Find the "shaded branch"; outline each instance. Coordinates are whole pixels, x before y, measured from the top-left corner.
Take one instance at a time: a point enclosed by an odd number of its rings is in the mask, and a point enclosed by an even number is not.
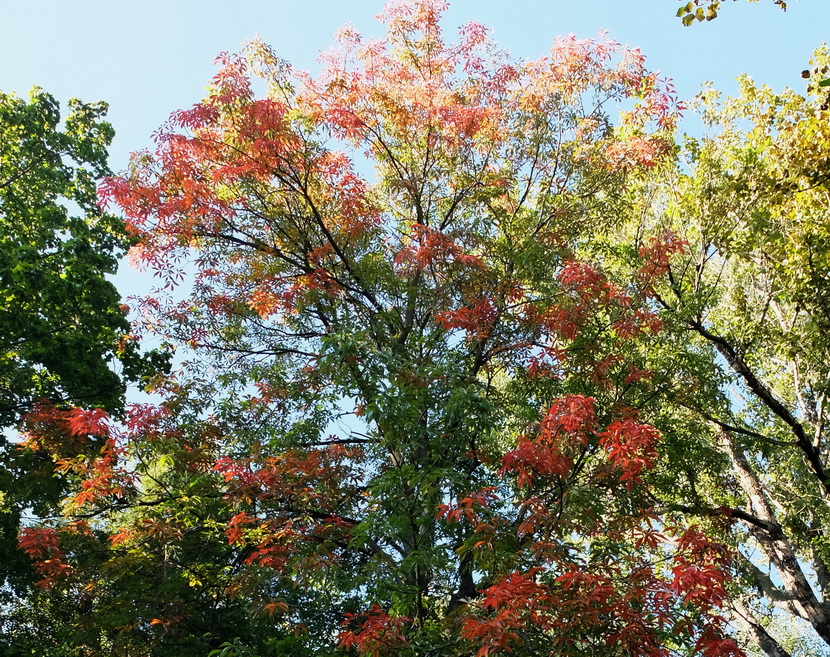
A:
[[[733,618],[740,627],[749,635],[768,657],[791,657],[790,653],[785,650],[781,646],[766,630],[743,603],[740,599],[735,599],[731,601],[732,614]]]
[[[830,496],[830,481],[825,470],[818,450],[807,436],[803,426],[793,415],[755,375],[731,343],[725,338],[709,331],[699,322],[691,318],[685,318],[684,322],[700,335],[712,344],[725,359],[735,373],[743,379],[747,386],[763,404],[788,426],[796,438],[796,445],[802,453],[806,463],[818,479],[824,494]]]

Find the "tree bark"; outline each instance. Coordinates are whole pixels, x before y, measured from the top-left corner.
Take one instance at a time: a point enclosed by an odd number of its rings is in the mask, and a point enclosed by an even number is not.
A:
[[[732,617],[741,628],[752,637],[755,642],[768,657],[791,657],[790,653],[785,650],[766,630],[757,620],[748,608],[739,600],[736,599],[732,601]]]
[[[741,487],[749,500],[755,514],[768,525],[766,529],[755,525],[749,525],[750,534],[755,538],[777,570],[792,611],[813,626],[819,636],[830,646],[830,614],[826,605],[819,601],[801,567],[794,549],[777,520],[761,484],[743,452],[728,433],[723,432],[723,443],[732,461]],[[764,582],[758,581],[759,587],[764,591]]]

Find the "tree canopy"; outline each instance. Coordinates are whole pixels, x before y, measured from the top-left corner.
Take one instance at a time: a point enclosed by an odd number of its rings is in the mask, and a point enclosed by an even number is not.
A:
[[[125,389],[110,367],[119,339],[129,332],[129,323],[119,306],[120,296],[106,276],[116,272],[118,259],[129,245],[121,220],[99,210],[95,183],[110,172],[106,164],[106,148],[113,136],[112,127],[101,121],[106,105],[71,102],[64,130],[59,130],[60,114],[56,101],[46,93],[36,89],[28,102],[13,95],[0,95],[0,224],[2,232],[0,275],[5,296],[0,312],[2,376],[0,383],[0,425],[11,426],[41,398],[116,409]]]
[[[721,455],[717,470],[703,477],[693,471],[673,484],[684,493],[678,504],[687,513],[718,515],[732,519],[731,538],[739,547],[735,554],[738,584],[733,600],[736,619],[770,655],[788,654],[759,622],[774,608],[808,622],[825,643],[830,644],[827,597],[826,503],[828,491],[825,401],[827,393],[828,261],[826,100],[818,82],[823,78],[828,56],[824,47],[815,54],[810,98],[788,90],[779,94],[743,78],[739,97],[723,100],[712,89],[702,94],[701,111],[713,134],[708,139],[688,141],[686,149],[690,171],[671,180],[665,206],[654,220],[673,231],[689,245],[686,255],[671,265],[663,288],[655,294],[665,320],[685,339],[680,353],[671,348],[665,352],[675,367],[665,367],[666,374],[686,381],[667,398],[680,414],[687,411],[701,423],[689,434]]]
[[[710,131],[679,143],[674,132],[681,107],[669,82],[647,68],[642,54],[606,39],[557,38],[546,57],[515,62],[477,22],[463,26],[455,43],[442,30],[443,1],[421,0],[386,5],[382,40],[367,40],[347,25],[323,56],[317,76],[295,69],[260,40],[221,58],[205,100],[172,115],[155,135],[154,149],[135,154],[127,171],[102,181],[100,200],[125,218],[132,263],[155,274],[160,288],[133,304],[138,314],[126,345],[154,335],[179,348],[180,367],[146,380],[157,401],[127,406],[54,393],[26,410],[15,457],[37,519],[19,530],[20,572],[1,632],[12,655],[447,655],[738,656],[753,648],[773,657],[795,657],[830,641],[826,520],[829,485],[824,415],[828,380],[827,102],[820,84],[828,53],[816,52],[808,97],[742,82],[739,98],[725,99],[707,89],[696,103]],[[814,633],[797,645],[774,625],[795,618]],[[95,215],[124,240],[117,221],[94,206]]]
[[[62,123],[58,103],[47,93],[34,88],[28,101],[14,95],[0,94],[0,276],[3,299],[0,309],[0,428],[11,428],[41,404],[80,405],[116,412],[122,411],[127,380],[135,381],[165,365],[162,352],[141,356],[136,343],[129,340],[130,324],[116,288],[109,279],[131,242],[121,219],[100,210],[96,187],[102,177],[111,173],[106,164],[107,149],[114,132],[103,119],[107,105],[70,101],[68,114]],[[31,574],[16,544],[21,515],[27,507],[50,513],[44,499],[56,503],[65,491],[54,478],[51,463],[23,454],[3,436],[0,451],[0,579],[5,585]],[[117,361],[122,371],[113,370]]]

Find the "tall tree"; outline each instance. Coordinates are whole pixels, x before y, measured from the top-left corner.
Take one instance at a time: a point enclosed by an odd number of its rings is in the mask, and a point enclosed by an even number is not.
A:
[[[670,86],[645,68],[641,54],[606,40],[557,39],[547,57],[526,64],[512,61],[476,22],[462,27],[458,44],[446,42],[439,23],[445,2],[423,0],[387,4],[384,39],[365,41],[351,28],[342,29],[317,78],[294,70],[262,43],[251,44],[244,57],[226,55],[206,100],[175,115],[158,133],[156,152],[137,154],[127,175],[107,181],[103,196],[123,211],[140,239],[131,256],[161,276],[165,288],[144,301],[148,327],[192,349],[193,359],[179,377],[160,384],[168,398],[157,408],[135,408],[122,431],[96,411],[41,409],[28,417],[27,449],[49,457],[74,490],[62,506],[68,521],[26,529],[20,541],[45,587],[79,597],[92,590],[92,621],[78,622],[77,643],[93,654],[198,654],[226,639],[225,653],[294,654],[426,655],[607,655],[738,654],[721,618],[731,554],[699,527],[656,516],[646,480],[655,467],[662,437],[637,411],[653,394],[645,357],[661,327],[647,293],[679,247],[672,239],[650,239],[613,278],[600,264],[593,235],[614,228],[633,208],[628,194],[672,151],[676,105]],[[129,603],[123,591],[135,592],[152,581],[154,594]],[[240,607],[252,618],[232,629]]]
[[[11,426],[41,398],[114,408],[122,401],[124,386],[111,367],[121,337],[129,332],[129,324],[121,307],[119,294],[106,276],[113,273],[129,242],[121,220],[102,212],[97,203],[96,184],[107,173],[106,149],[113,136],[112,128],[101,120],[106,108],[103,103],[91,104],[70,101],[70,111],[61,130],[58,104],[50,95],[35,88],[28,102],[14,95],[0,94],[0,230],[4,239],[0,249],[0,276],[4,297],[0,313],[0,425]]]
[[[817,643],[830,647],[830,585],[827,501],[830,488],[826,415],[830,378],[827,332],[830,328],[830,224],[828,210],[829,141],[826,93],[819,83],[828,68],[827,50],[816,52],[807,98],[789,89],[779,94],[743,78],[739,97],[723,100],[712,89],[703,93],[699,106],[710,133],[705,138],[686,140],[684,169],[667,178],[660,202],[651,197],[641,216],[652,219],[635,225],[638,232],[671,232],[680,246],[665,275],[651,292],[666,324],[651,368],[661,371],[665,395],[659,414],[649,416],[675,446],[675,462],[710,463],[672,471],[666,482],[674,501],[667,507],[695,516],[720,517],[730,522],[729,540],[739,546],[735,559],[740,576],[732,600],[734,619],[768,656],[779,657],[790,654],[785,642],[767,623],[786,614],[814,630]]]

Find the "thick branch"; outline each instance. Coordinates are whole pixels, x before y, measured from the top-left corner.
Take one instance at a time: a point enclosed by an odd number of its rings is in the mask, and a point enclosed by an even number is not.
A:
[[[739,600],[732,600],[732,607],[733,617],[736,622],[745,632],[751,636],[754,641],[768,657],[791,657],[790,653],[783,649],[779,643],[774,639],[758,621],[747,607]]]
[[[823,604],[828,606],[828,592],[830,592],[830,571],[824,558],[817,550],[813,549],[812,560],[815,573]]]
[[[731,458],[740,484],[757,515],[769,524],[768,530],[750,526],[750,532],[764,550],[767,556],[775,566],[781,578],[784,589],[792,596],[792,609],[799,616],[811,624],[820,636],[830,644],[830,616],[817,598],[804,573],[792,546],[774,515],[760,481],[747,460],[744,454],[728,434],[723,434],[724,444]]]
[[[809,467],[819,480],[824,494],[830,494],[830,481],[825,470],[818,450],[807,436],[803,426],[792,414],[755,375],[733,346],[724,337],[711,333],[699,322],[688,317],[685,322],[700,335],[712,344],[725,359],[735,373],[739,375],[757,398],[789,427],[796,439],[796,443]]]
[[[452,594],[447,610],[447,615],[451,614],[461,606],[467,603],[477,597],[478,593],[473,576],[473,566],[472,551],[466,551],[460,560],[458,572],[459,578],[459,587],[457,591]]]
[[[733,426],[713,416],[705,411],[695,407],[693,410],[706,420],[714,424],[723,430],[731,433],[735,433],[759,439],[769,443],[781,446],[798,446],[797,441],[783,441],[771,438],[759,432],[749,429]]]
[[[742,520],[748,524],[757,527],[766,531],[771,531],[774,527],[768,522],[739,508],[722,506],[718,507],[692,506],[678,504],[674,504],[668,507],[668,511],[679,511],[686,514],[708,517],[717,517],[736,518]]]
[[[759,593],[765,597],[775,606],[787,612],[795,615],[799,615],[793,605],[794,597],[791,593],[783,590],[775,584],[770,576],[743,554],[739,552],[737,562],[738,567],[744,574],[752,579]]]

